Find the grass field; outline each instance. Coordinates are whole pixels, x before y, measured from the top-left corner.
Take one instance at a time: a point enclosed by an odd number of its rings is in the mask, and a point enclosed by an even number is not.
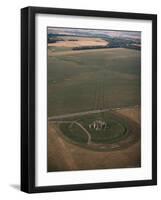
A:
[[[96,114],[92,114],[75,118],[70,119],[69,123],[62,123],[59,125],[60,129],[64,135],[76,143],[87,144],[88,140],[87,134],[83,131],[81,127],[74,123],[72,122],[76,122],[78,123],[87,130],[90,135],[91,139],[91,143],[92,142],[96,144],[98,143],[102,144],[111,143],[115,143],[123,139],[127,136],[128,136],[128,123],[124,120],[117,117],[109,112],[106,112],[106,113],[99,114],[101,113]],[[106,123],[107,121],[107,128],[98,130],[92,129],[89,128],[89,124],[90,124],[97,119],[101,119],[105,120]],[[103,114],[103,119],[102,117]]]
[[[47,97],[48,127],[47,162],[48,172],[58,171],[79,170],[103,169],[126,168],[141,167],[141,95],[141,33],[137,32],[95,30],[55,28],[48,28],[47,65]]]
[[[81,140],[79,139],[72,142],[71,143],[71,139],[63,135],[62,131],[58,125],[52,121],[48,121],[48,172],[57,171],[79,170],[98,169],[106,169],[123,168],[140,167],[141,163],[141,159],[140,132],[140,126],[138,123],[131,121],[131,112],[136,112],[137,108],[130,108],[129,111],[129,118],[127,118],[127,112],[125,117],[121,114],[118,115],[116,111],[111,115],[117,119],[122,120],[128,124],[128,136],[118,142],[110,144],[99,144],[95,145],[93,144],[84,145],[84,143],[80,143],[77,146],[76,143]],[[73,132],[72,141],[74,137],[82,136],[83,131],[78,134],[79,136],[76,134],[77,129]],[[85,142],[87,142],[87,137],[84,133]],[[123,110],[121,108],[120,112]]]
[[[133,105],[140,104],[140,51],[128,49],[119,48],[113,49],[95,50],[90,50],[84,52],[80,51],[75,54],[71,53],[62,55],[64,54],[49,56],[48,57],[48,117],[70,113],[85,111],[90,110],[95,110],[98,106],[95,99],[101,104],[99,98],[99,92],[102,92],[98,89],[103,87],[104,95],[104,108],[115,107],[120,107]]]

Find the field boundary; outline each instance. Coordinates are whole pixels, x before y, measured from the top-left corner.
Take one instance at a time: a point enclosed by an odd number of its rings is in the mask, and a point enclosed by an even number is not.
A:
[[[62,119],[70,117],[83,116],[83,115],[94,114],[103,112],[112,111],[123,109],[128,108],[134,108],[139,107],[139,105],[135,105],[133,106],[120,107],[114,108],[108,108],[100,110],[101,109],[95,110],[91,110],[82,112],[74,113],[67,114],[63,115],[54,116],[48,117],[48,120],[51,121],[57,119]]]

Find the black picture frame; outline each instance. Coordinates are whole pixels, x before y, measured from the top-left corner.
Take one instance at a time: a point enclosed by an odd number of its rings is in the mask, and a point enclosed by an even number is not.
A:
[[[157,15],[151,14],[128,13],[118,12],[113,12],[90,10],[83,10],[67,9],[55,8],[33,7],[27,7],[21,9],[21,190],[28,193],[47,192],[91,189],[110,188],[125,187],[138,186],[157,185]],[[82,184],[71,185],[49,186],[36,187],[35,184],[35,14],[56,14],[63,15],[82,16],[99,17],[118,18],[127,19],[150,20],[152,21],[152,179],[148,180],[144,180],[117,182]]]

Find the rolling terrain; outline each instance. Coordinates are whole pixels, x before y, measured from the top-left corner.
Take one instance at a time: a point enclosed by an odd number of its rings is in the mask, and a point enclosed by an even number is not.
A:
[[[104,46],[109,44],[107,38],[89,38],[84,35],[81,37],[63,36],[57,37],[58,41],[52,39],[48,45],[47,95],[48,111],[48,172],[57,171],[79,170],[100,169],[127,168],[141,167],[141,150],[140,113],[141,93],[140,89],[141,79],[141,51],[137,49],[123,48],[118,47],[120,39],[114,39],[113,44],[117,44],[117,48],[108,48]],[[97,130],[88,126],[98,120],[108,125],[103,129]],[[92,47],[88,45],[97,45]],[[89,49],[83,49],[84,47]]]
[[[97,109],[98,107],[95,103],[95,98],[99,98],[99,88],[103,87],[104,93],[104,108],[118,107],[122,107],[140,104],[140,51],[128,49],[116,49],[112,49],[98,50],[84,50],[88,52],[82,53],[72,51],[66,55],[66,53],[59,55],[48,56],[48,117],[71,113]]]

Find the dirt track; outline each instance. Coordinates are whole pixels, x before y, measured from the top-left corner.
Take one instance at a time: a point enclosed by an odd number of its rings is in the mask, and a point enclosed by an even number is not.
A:
[[[99,152],[90,150],[71,143],[65,140],[61,137],[60,136],[60,131],[53,123],[49,122],[48,123],[48,171],[56,171],[58,170],[62,171],[71,170],[80,170],[97,169],[120,168],[135,167],[139,167],[141,163],[141,155],[140,151],[141,147],[140,140],[139,140],[135,143],[124,149],[115,151],[111,151],[105,152],[107,151]],[[120,112],[119,115],[121,115]]]
[[[91,114],[99,113],[103,112],[112,111],[124,110],[133,108],[134,109],[138,107],[138,105],[134,105],[136,106],[131,106],[123,108],[117,107],[119,108],[108,108],[100,110],[92,110],[81,112],[67,114],[55,116],[48,117],[49,122],[51,119],[51,121],[57,119],[67,118],[71,117],[80,116]]]
[[[80,124],[79,122],[75,121],[52,121],[52,123],[59,124],[64,123],[77,124],[77,126],[78,126],[87,134],[88,140],[88,144],[91,143],[91,136],[87,129]]]

